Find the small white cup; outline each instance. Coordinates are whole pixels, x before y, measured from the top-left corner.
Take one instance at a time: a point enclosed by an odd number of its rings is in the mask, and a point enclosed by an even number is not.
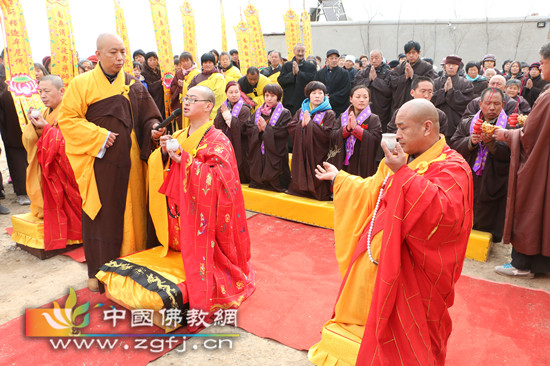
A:
[[[395,147],[397,142],[396,138],[396,134],[392,133],[383,133],[382,136],[382,141],[385,142],[386,145],[389,150],[393,150]]]
[[[41,114],[40,111],[41,110],[36,109],[32,109],[31,114],[30,112],[31,117],[35,119],[39,118]]]
[[[178,150],[179,148],[179,143],[177,139],[171,139],[167,141],[166,146],[166,150],[169,151],[174,151],[174,152]]]

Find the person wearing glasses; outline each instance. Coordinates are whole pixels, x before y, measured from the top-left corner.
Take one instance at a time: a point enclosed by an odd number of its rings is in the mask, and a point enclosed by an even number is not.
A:
[[[250,242],[238,168],[232,144],[223,132],[213,126],[213,122],[209,117],[216,102],[214,94],[209,88],[200,85],[190,89],[182,101],[183,115],[190,120],[190,126],[171,135],[160,136],[160,148],[154,151],[149,160],[150,212],[159,241],[165,247],[163,257],[168,253],[168,248],[181,252],[185,273],[185,289],[189,303],[189,308],[203,311],[212,314],[212,309],[237,308],[255,289],[253,272],[250,263]],[[172,147],[174,138],[178,142]]]

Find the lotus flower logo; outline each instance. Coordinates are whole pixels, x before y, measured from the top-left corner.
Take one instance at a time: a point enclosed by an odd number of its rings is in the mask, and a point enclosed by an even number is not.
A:
[[[87,314],[89,307],[89,302],[86,303],[77,307],[73,310],[76,304],[77,297],[73,288],[70,288],[70,293],[65,303],[64,308],[60,308],[59,304],[55,300],[53,303],[54,305],[53,316],[47,312],[43,312],[42,315],[51,327],[58,330],[71,330],[71,335],[75,336],[79,336],[81,333],[79,329],[86,327],[89,323],[89,314]],[[76,323],[77,316],[84,315],[82,322],[79,324]]]
[[[38,94],[37,89],[38,85],[36,81],[26,74],[15,74],[11,79],[5,82],[9,85],[9,90],[17,95],[15,96],[20,96],[24,95],[25,97],[30,98],[34,94]]]

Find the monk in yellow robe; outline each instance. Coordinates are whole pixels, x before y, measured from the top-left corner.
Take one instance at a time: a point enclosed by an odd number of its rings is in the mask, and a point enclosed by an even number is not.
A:
[[[201,57],[202,72],[195,76],[187,88],[190,89],[195,86],[200,85],[207,87],[214,92],[216,101],[210,115],[210,119],[214,119],[220,106],[225,99],[225,88],[226,84],[224,76],[223,76],[215,65],[216,59],[212,53],[204,53]]]
[[[226,84],[232,81],[236,81],[243,76],[240,71],[231,61],[229,53],[224,51],[220,55],[220,64],[225,80]]]
[[[59,111],[59,125],[66,141],[66,153],[74,171],[81,195],[83,215],[82,220],[83,241],[87,263],[90,289],[97,290],[99,285],[95,276],[100,266],[113,259],[145,249],[147,237],[146,232],[146,219],[145,162],[148,158],[152,147],[151,131],[160,120],[161,115],[153,100],[143,85],[132,76],[122,71],[126,52],[122,39],[114,34],[102,34],[98,37],[96,54],[99,59],[98,66],[91,72],[85,73],[73,79],[67,90]],[[153,134],[153,138],[161,136],[159,131]]]
[[[316,170],[317,179],[333,180],[334,195],[336,255],[343,280],[332,319],[323,326],[321,341],[311,348],[308,355],[310,361],[317,365],[444,365],[451,324],[448,308],[454,303],[454,285],[460,276],[473,218],[473,188],[471,168],[460,154],[449,148],[443,135],[439,134],[438,113],[432,103],[423,99],[415,99],[403,105],[397,115],[397,144],[392,151],[382,142],[385,157],[374,176],[364,179],[339,170],[326,162]]]
[[[259,73],[259,70],[255,67],[250,67],[247,71],[246,75],[240,78],[238,81],[242,92],[246,94],[255,104],[251,109],[251,113],[253,114],[259,106],[263,105],[265,101],[264,98],[263,90],[265,86],[271,83],[270,79]]]

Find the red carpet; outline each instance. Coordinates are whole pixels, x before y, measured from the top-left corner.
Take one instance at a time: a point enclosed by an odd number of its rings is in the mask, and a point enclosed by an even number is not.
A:
[[[274,339],[293,348],[305,350],[320,340],[320,328],[332,315],[335,298],[341,281],[334,256],[333,231],[299,224],[257,214],[249,220],[252,244],[252,262],[256,271],[257,288],[253,295],[242,305],[239,314],[240,327],[259,336]],[[449,366],[478,365],[550,365],[550,354],[547,343],[550,336],[550,293],[463,276],[457,283],[455,304],[451,309],[453,332],[449,341],[447,362]]]
[[[62,253],[61,254],[69,257],[76,261],[81,263],[85,263],[86,262],[85,257],[84,250],[83,246],[78,247],[78,248]]]

